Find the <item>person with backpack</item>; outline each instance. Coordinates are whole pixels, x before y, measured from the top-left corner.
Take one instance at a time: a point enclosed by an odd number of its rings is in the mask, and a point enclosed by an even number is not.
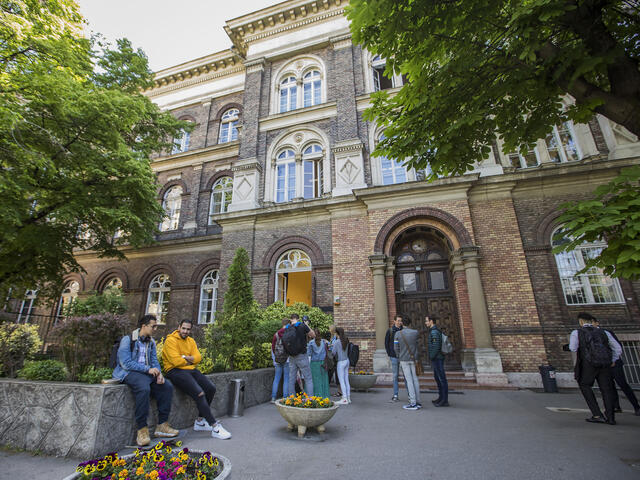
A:
[[[569,344],[570,351],[578,353],[575,368],[575,378],[579,385],[581,391],[592,414],[593,415],[585,421],[593,423],[607,423],[615,426],[613,382],[611,368],[620,357],[622,352],[621,347],[609,333],[594,326],[595,318],[590,314],[582,312],[577,315],[581,328],[571,332]],[[592,389],[593,384],[596,380],[602,393],[605,409],[605,415],[603,416]]]
[[[444,368],[444,354],[442,349],[443,343],[443,335],[436,325],[436,318],[432,315],[425,316],[425,325],[429,328],[428,343],[428,351],[435,381],[438,387],[438,398],[431,402],[437,407],[448,407],[448,384]]]
[[[290,323],[286,327],[282,337],[282,341],[285,349],[289,356],[288,390],[287,393],[291,394],[295,392],[295,384],[298,372],[299,370],[304,381],[304,391],[309,396],[313,396],[313,383],[310,366],[309,359],[307,355],[307,336],[312,339],[316,336],[307,325],[299,321],[299,315],[294,313],[290,317]]]
[[[113,372],[113,377],[126,384],[131,390],[134,396],[135,406],[135,418],[137,426],[136,442],[138,446],[144,446],[150,444],[150,436],[147,423],[150,395],[155,397],[158,408],[158,424],[153,435],[157,437],[174,437],[178,435],[179,431],[171,427],[168,422],[172,402],[173,388],[171,382],[165,379],[161,372],[161,368],[157,358],[156,347],[152,334],[157,328],[157,321],[155,315],[144,315],[138,322],[138,328],[129,335],[122,336],[117,354],[117,364]]]
[[[633,408],[636,416],[640,416],[640,404],[633,390],[626,379],[623,367],[623,361],[620,357],[615,363],[615,364],[612,368],[612,375],[614,380],[627,397]],[[613,392],[614,394],[614,411],[617,413],[622,413],[619,401],[619,396],[614,384]],[[612,336],[617,343],[621,344],[614,332],[610,329],[603,329],[604,331]],[[594,317],[593,322],[594,326],[601,328],[599,323]]]
[[[331,353],[337,357],[337,365],[336,367],[342,395],[342,399],[334,403],[341,404],[351,404],[350,393],[350,387],[348,373],[350,362],[348,355],[348,349],[349,341],[342,327],[336,327],[337,338],[333,343]]]
[[[395,316],[393,326],[389,328],[385,336],[385,349],[391,363],[393,378],[393,395],[390,402],[397,402],[399,393],[399,362],[393,347],[395,334],[403,328],[402,318],[399,314]]]
[[[272,359],[275,370],[275,374],[272,388],[271,403],[275,403],[280,383],[281,379],[283,383],[283,397],[285,398],[289,396],[288,389],[289,367],[288,361],[289,357],[283,345],[282,338],[286,326],[290,323],[289,319],[285,318],[282,321],[282,327],[273,335],[271,350]]]
[[[315,338],[308,343],[307,348],[307,353],[310,358],[310,365],[314,388],[314,395],[322,398],[326,398],[330,397],[329,386],[328,371],[329,367],[328,350],[327,341],[321,337],[320,332],[316,329],[314,329]]]
[[[201,362],[202,358],[195,341],[191,336],[192,324],[191,319],[184,319],[179,323],[179,328],[167,336],[162,351],[163,366],[167,376],[177,388],[185,393],[195,401],[199,415],[194,422],[194,431],[210,431],[213,438],[223,439],[230,439],[231,435],[214,416],[210,406],[216,391],[215,385],[203,374],[198,370],[197,365]]]

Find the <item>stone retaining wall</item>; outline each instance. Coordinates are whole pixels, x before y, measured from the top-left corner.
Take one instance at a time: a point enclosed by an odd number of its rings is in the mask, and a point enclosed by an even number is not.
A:
[[[0,379],[0,444],[53,455],[88,459],[114,451],[118,451],[125,445],[135,443],[134,399],[128,387],[122,384],[106,385]],[[268,368],[251,371],[229,372],[207,375],[218,388],[211,406],[217,418],[228,413],[231,380],[238,378],[245,380],[245,407],[253,406],[270,400],[274,369]],[[173,427],[182,429],[192,427],[197,414],[195,402],[184,394],[175,390],[169,422]],[[157,411],[153,399],[148,424],[152,427],[157,423]]]

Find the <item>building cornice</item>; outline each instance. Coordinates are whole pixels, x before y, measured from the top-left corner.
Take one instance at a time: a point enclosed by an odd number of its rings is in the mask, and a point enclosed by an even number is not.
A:
[[[201,149],[193,150],[169,156],[160,157],[152,161],[151,166],[155,172],[163,171],[220,160],[230,160],[239,155],[239,141],[235,141],[222,144],[219,144]]]

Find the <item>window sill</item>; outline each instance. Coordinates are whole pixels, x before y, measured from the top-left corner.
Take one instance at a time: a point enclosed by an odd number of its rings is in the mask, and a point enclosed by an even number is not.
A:
[[[337,102],[330,102],[309,107],[300,108],[286,112],[274,114],[259,120],[259,131],[264,132],[297,125],[304,123],[331,118],[337,116]]]

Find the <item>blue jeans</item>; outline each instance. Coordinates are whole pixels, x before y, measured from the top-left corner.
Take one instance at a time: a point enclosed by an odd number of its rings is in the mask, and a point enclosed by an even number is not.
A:
[[[279,364],[273,360],[273,364],[275,368],[275,375],[272,387],[272,391],[271,398],[276,400],[278,391],[279,383],[284,375],[283,384],[283,396],[285,398],[289,395],[288,390],[289,367],[288,363]]]
[[[135,404],[135,417],[138,430],[146,426],[150,406],[149,402],[151,394],[156,399],[158,411],[158,424],[162,424],[168,420],[171,407],[173,388],[171,383],[167,378],[163,384],[156,383],[155,376],[145,373],[131,371],[127,374],[123,381],[131,389],[134,396]]]
[[[432,370],[433,368],[434,377],[438,387],[439,397],[440,402],[444,403],[448,401],[448,384],[444,368],[444,359],[432,359],[431,362]]]
[[[397,397],[399,393],[399,362],[397,358],[398,357],[390,357],[392,367],[393,377],[393,395]]]

